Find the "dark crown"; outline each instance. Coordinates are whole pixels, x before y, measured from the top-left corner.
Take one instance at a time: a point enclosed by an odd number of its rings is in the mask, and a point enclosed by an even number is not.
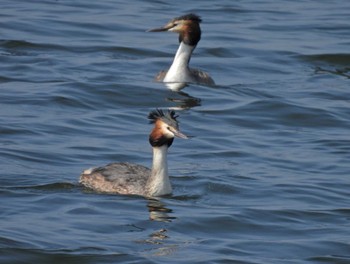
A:
[[[151,111],[148,116],[148,119],[150,119],[150,123],[154,123],[158,120],[160,119],[164,122],[168,123],[169,125],[176,126],[177,122],[176,117],[177,119],[178,115],[176,115],[175,111],[171,110],[168,110],[168,111],[164,113],[164,111],[160,109],[156,109],[156,110]]]
[[[176,20],[186,20],[197,21],[195,22],[201,23],[202,21],[200,17],[195,14],[191,13],[189,14],[187,14],[173,19]]]

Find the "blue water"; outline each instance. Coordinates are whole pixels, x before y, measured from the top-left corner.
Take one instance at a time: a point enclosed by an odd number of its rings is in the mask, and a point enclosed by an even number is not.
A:
[[[32,1],[2,0],[0,12],[0,108],[0,167],[0,263],[350,263],[350,84],[350,1],[230,1],[226,0],[212,1]],[[175,140],[169,154],[169,167],[174,190],[174,195],[151,201],[141,197],[99,194],[78,186],[78,177],[83,169],[113,161],[128,161],[150,166],[152,153],[147,139],[151,126],[147,120],[147,113],[156,108],[177,108],[182,132],[193,137],[189,140]],[[178,44],[174,33],[149,33],[144,31],[164,25],[171,18],[195,11],[202,19],[202,38],[191,60],[191,66],[208,71],[218,85],[211,87],[191,84],[180,93],[168,90],[163,84],[152,81],[156,73],[170,65]]]

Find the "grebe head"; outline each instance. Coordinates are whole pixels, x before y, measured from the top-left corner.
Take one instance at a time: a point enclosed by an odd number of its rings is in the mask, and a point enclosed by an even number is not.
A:
[[[192,46],[196,46],[199,41],[200,41],[201,35],[201,30],[199,25],[201,21],[200,17],[196,15],[191,13],[183,16],[177,17],[173,19],[164,26],[159,28],[148,30],[148,32],[156,32],[169,31],[179,33],[179,43],[183,42],[188,45]]]
[[[166,112],[158,108],[157,110],[150,112],[148,118],[150,119],[150,123],[154,123],[154,127],[150,134],[149,139],[150,144],[154,147],[160,147],[166,145],[170,147],[175,137],[186,139],[189,138],[180,132],[178,122],[176,118],[178,117],[173,110],[169,110]]]

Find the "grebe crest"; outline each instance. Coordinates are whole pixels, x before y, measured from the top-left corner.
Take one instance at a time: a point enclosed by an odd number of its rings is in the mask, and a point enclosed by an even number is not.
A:
[[[149,196],[160,196],[170,194],[172,189],[168,174],[167,155],[167,150],[172,144],[175,137],[187,139],[187,136],[180,132],[177,117],[174,111],[165,111],[158,109],[149,113],[148,117],[150,121],[154,126],[149,137],[149,142],[153,149],[153,161],[151,170],[141,165],[124,162],[125,163],[111,163],[105,166],[85,170],[80,176],[80,182],[82,185],[98,192],[125,194]]]
[[[192,53],[201,38],[200,22],[202,21],[200,17],[192,13],[175,18],[162,27],[149,30],[147,32],[160,32],[167,31],[179,33],[179,42],[180,44],[175,56],[172,64],[168,71],[161,71],[155,78],[156,81],[163,82],[172,90],[180,90],[185,87],[189,83],[195,83],[207,85],[213,85],[215,84],[212,78],[205,72],[198,69],[190,69],[189,64]]]

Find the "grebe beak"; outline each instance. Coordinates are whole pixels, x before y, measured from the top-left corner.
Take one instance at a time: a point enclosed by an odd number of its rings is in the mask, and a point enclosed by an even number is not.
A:
[[[164,26],[159,28],[157,28],[152,29],[145,31],[148,32],[162,32],[167,31],[176,26],[177,25],[173,23],[169,23]]]
[[[169,29],[167,28],[162,27],[160,28],[156,28],[145,31],[147,32],[161,32],[166,31]]]
[[[176,137],[184,139],[188,139],[188,136],[185,135],[179,131],[175,129],[171,129],[171,131],[174,135]]]

